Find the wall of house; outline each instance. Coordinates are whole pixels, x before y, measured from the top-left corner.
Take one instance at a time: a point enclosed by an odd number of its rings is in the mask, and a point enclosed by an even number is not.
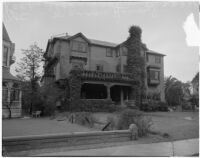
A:
[[[10,63],[11,65],[10,60],[12,57],[14,52],[15,46],[15,44],[10,42],[4,41],[2,41],[3,45],[3,50],[5,46],[6,47],[8,48],[7,62],[7,65],[3,65],[2,63],[2,66],[10,67]],[[3,61],[3,57],[4,53],[3,55],[4,51],[3,51],[2,55],[2,59]]]
[[[161,62],[159,63],[155,63],[155,55],[151,54],[148,54],[148,61],[146,63],[147,68],[149,65],[159,67],[160,69],[160,84],[156,86],[148,86],[147,89],[147,93],[150,92],[160,92],[161,96],[159,97],[161,97],[161,101],[165,101],[164,86],[164,60],[163,56],[159,56],[161,57]]]
[[[96,46],[91,46],[90,49],[90,66],[89,70],[93,70],[92,71],[96,70],[96,65],[98,64],[103,65],[103,70],[106,72],[116,72],[116,68],[118,63],[117,62],[116,52],[114,50],[113,52],[113,56],[111,57],[106,56],[106,47]]]

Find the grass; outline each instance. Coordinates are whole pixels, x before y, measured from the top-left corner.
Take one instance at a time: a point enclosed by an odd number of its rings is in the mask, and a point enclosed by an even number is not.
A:
[[[81,132],[85,132],[95,130],[93,129],[84,127],[76,124],[72,124],[67,121],[68,120],[59,121],[56,119],[52,120],[49,118],[38,118],[22,119],[18,118],[20,119],[3,120],[2,123],[2,133],[3,137],[13,136],[17,136],[36,135],[49,134],[64,133]]]
[[[146,116],[148,116],[152,117],[153,124],[152,129],[151,128],[152,132],[149,136],[150,136],[150,139],[148,138],[142,138],[149,142],[149,141],[155,142],[160,141],[166,141],[177,140],[193,138],[198,138],[199,136],[199,113],[197,112],[154,112],[150,113],[145,113]],[[97,118],[102,122],[106,122],[106,118],[110,115],[114,115],[116,118],[119,114],[103,113],[96,113],[95,116]]]
[[[192,113],[194,112],[155,112],[153,113],[144,113],[148,116],[151,116],[154,123],[152,127],[152,132],[148,137],[140,138],[142,140],[140,141],[153,142],[176,140],[194,138],[199,138],[199,112]],[[86,127],[76,124],[72,124],[67,121],[68,120],[58,121],[59,119],[50,120],[50,118],[33,118],[29,119],[20,119],[2,120],[2,132],[3,136],[17,136],[32,135],[51,134],[60,133],[83,132],[98,130],[99,129],[94,129]],[[98,122],[106,123],[108,115],[113,115],[116,117],[119,115],[115,113],[94,113],[94,116],[100,121]]]

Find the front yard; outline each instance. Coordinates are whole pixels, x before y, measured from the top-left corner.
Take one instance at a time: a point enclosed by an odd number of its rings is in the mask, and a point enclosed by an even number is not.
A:
[[[81,132],[85,132],[95,130],[93,129],[84,127],[76,124],[72,124],[65,120],[61,121],[59,121],[56,119],[52,120],[49,118],[35,118],[25,119],[17,118],[19,119],[3,120],[2,123],[2,135],[7,137],[10,136],[17,136],[36,135],[51,134],[62,133]]]
[[[163,141],[183,139],[194,138],[199,138],[199,112],[192,113],[194,112],[155,112],[153,113],[144,113],[148,116],[151,116],[154,123],[151,130],[164,134],[168,134],[169,137],[165,138],[161,137],[157,135],[152,135],[148,137],[140,138],[141,140],[149,142],[158,141]],[[80,132],[84,132],[98,130],[92,128],[86,127],[76,124],[71,124],[66,120],[62,120],[55,119],[51,120],[50,118],[38,118],[22,119],[18,119],[4,120],[2,122],[2,130],[3,136],[18,136],[33,135],[50,134],[63,133]],[[109,113],[94,113],[95,117],[101,122],[106,122],[108,115],[114,115]],[[117,114],[115,114],[117,118]]]

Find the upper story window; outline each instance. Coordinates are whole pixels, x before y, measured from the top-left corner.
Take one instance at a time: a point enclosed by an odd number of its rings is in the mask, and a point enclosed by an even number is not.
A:
[[[8,47],[4,46],[3,51],[3,66],[7,66],[8,52]]]
[[[127,65],[123,65],[123,69],[124,73],[128,73],[128,66]]]
[[[116,50],[116,57],[119,57],[120,55],[120,54],[119,50]]]
[[[160,79],[160,71],[152,70],[149,71],[150,80],[155,80],[159,81]]]
[[[86,52],[86,43],[77,41],[73,41],[72,46],[72,50],[82,52]]]
[[[116,72],[118,72],[119,74],[120,70],[120,66],[119,63],[116,67]]]
[[[159,56],[155,56],[155,63],[161,63],[161,57]]]
[[[100,64],[96,65],[96,71],[103,71],[103,65],[98,65]]]
[[[113,56],[113,52],[111,48],[107,48],[106,51],[106,56],[108,57],[112,57]]]
[[[123,56],[127,56],[128,55],[128,51],[126,47],[122,47],[122,54]]]

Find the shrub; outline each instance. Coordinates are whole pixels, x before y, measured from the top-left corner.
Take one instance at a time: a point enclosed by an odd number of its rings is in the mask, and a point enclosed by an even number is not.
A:
[[[96,120],[90,112],[78,112],[74,113],[74,122],[81,125],[86,126],[93,127],[95,122],[96,122]]]
[[[125,109],[125,110],[121,112],[119,116],[118,127],[119,130],[124,129],[128,129],[130,124],[135,123],[136,123],[136,120],[140,117],[142,116],[142,112],[137,110]]]
[[[166,102],[160,102],[158,103],[159,107],[159,111],[169,111],[168,108],[168,106]]]
[[[118,120],[113,116],[108,116],[107,119],[107,123],[110,123],[107,129],[108,130],[115,130],[117,128],[117,124]]]
[[[138,128],[138,134],[140,137],[145,135],[149,132],[150,128],[151,127],[153,123],[150,117],[148,117],[144,116],[142,112],[137,110],[125,110],[120,114],[118,123],[117,128],[118,129],[120,130],[125,129],[129,129],[130,124],[136,124]]]

